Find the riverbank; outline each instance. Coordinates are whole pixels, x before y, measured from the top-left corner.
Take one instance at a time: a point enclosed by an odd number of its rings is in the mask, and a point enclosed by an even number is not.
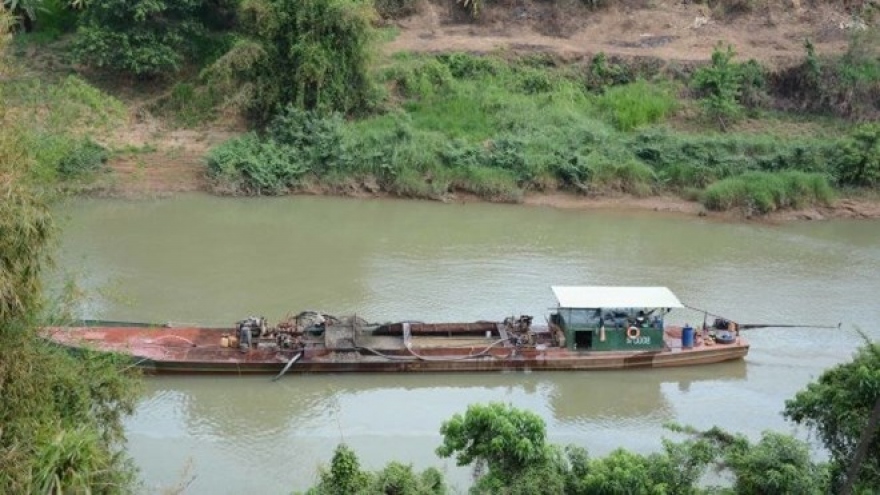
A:
[[[108,164],[108,171],[82,189],[82,194],[103,197],[135,199],[153,199],[194,192],[211,192],[204,162],[208,149],[241,132],[232,126],[221,130],[173,130],[151,134],[154,139],[149,142],[127,142],[132,149],[147,150],[113,157]],[[781,222],[838,219],[880,219],[880,197],[841,197],[828,206],[814,206],[807,208],[774,212],[760,217],[747,216],[742,210],[719,212],[709,211],[697,201],[690,201],[674,195],[639,197],[624,194],[589,196],[562,191],[526,193],[519,204],[529,207],[546,207],[570,210],[630,210],[653,211],[684,216],[717,218],[726,221],[748,221]],[[386,199],[400,197],[380,191],[374,183],[352,183],[345,189],[336,188],[332,189],[312,184],[298,194],[313,195],[346,196],[362,198],[374,197]],[[436,201],[459,203],[486,202],[483,198],[467,193],[452,193]],[[146,134],[132,132],[129,137]]]
[[[856,124],[877,109],[865,102],[874,89],[826,83],[824,75],[837,73],[838,65],[868,74],[876,61],[840,55],[868,50],[871,39],[854,35],[862,29],[844,23],[828,24],[835,11],[830,6],[818,17],[794,7],[774,5],[768,12],[724,12],[695,6],[585,9],[575,6],[528,4],[512,12],[508,6],[493,5],[471,20],[454,6],[427,2],[397,20],[383,19],[381,55],[368,68],[373,92],[363,110],[341,117],[330,111],[314,112],[288,107],[267,123],[243,122],[241,108],[228,108],[210,83],[193,75],[200,67],[190,67],[153,85],[131,80],[108,80],[80,67],[52,65],[68,56],[64,43],[18,47],[31,78],[51,80],[50,73],[61,78],[75,100],[93,111],[102,105],[128,113],[126,122],[106,118],[109,134],[98,133],[82,118],[35,134],[36,149],[51,149],[37,159],[41,180],[56,180],[83,194],[146,198],[193,191],[249,195],[304,194],[417,198],[447,202],[489,201],[572,209],[628,208],[733,219],[791,220],[833,218],[875,218],[880,216],[877,194],[847,193],[849,187],[872,191],[876,184],[871,142],[880,136],[880,129]],[[721,76],[731,79],[733,99],[712,111],[712,79]],[[48,82],[44,93],[30,93],[14,83],[10,87],[26,105],[57,97]],[[746,25],[760,31],[761,46],[735,35]],[[103,152],[109,159],[109,173],[102,173],[96,159]],[[800,38],[816,39],[806,56]],[[836,102],[831,108],[809,106],[813,101]],[[716,35],[738,46],[724,50]],[[773,22],[758,23],[770,12]]]

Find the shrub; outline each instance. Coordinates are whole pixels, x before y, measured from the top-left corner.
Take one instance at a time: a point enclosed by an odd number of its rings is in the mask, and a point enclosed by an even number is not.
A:
[[[90,0],[87,7],[81,15],[78,34],[74,46],[74,53],[79,60],[93,67],[110,71],[118,71],[139,77],[153,77],[178,69],[190,39],[202,29],[195,13],[203,0]]]
[[[68,179],[85,175],[96,172],[106,163],[108,156],[107,150],[102,146],[89,139],[84,139],[75,144],[73,147],[58,163],[57,170],[61,178]]]
[[[625,65],[613,61],[609,61],[604,52],[600,52],[592,58],[585,75],[585,85],[588,90],[595,91],[603,91],[606,87],[630,83],[636,79],[635,75],[631,69]]]
[[[876,27],[854,32],[850,39],[847,51],[843,55],[820,56],[816,54],[814,46],[808,40],[805,44],[806,55],[803,64],[771,74],[771,87],[778,97],[785,98],[802,109],[832,114],[854,120],[876,120],[880,112],[880,47],[880,29]]]
[[[431,59],[423,61],[419,60],[416,64],[406,67],[394,69],[385,76],[388,80],[394,83],[398,93],[402,96],[410,98],[429,98],[450,88],[453,77],[448,66],[435,59]]]
[[[846,185],[874,187],[880,184],[880,124],[866,124],[857,128],[849,138],[843,140],[836,154],[835,167],[839,184]]]
[[[488,76],[495,76],[507,70],[497,59],[487,56],[474,55],[466,53],[455,52],[455,53],[438,55],[436,59],[448,67],[452,76],[459,79],[477,79]]]
[[[628,131],[641,126],[655,123],[666,117],[676,106],[675,98],[665,89],[656,85],[652,85],[640,79],[634,83],[610,88],[603,94],[599,101],[600,107],[610,115],[612,123],[621,131]]]
[[[341,117],[337,114],[323,116],[313,111],[304,111],[290,104],[286,109],[273,119],[266,130],[268,139],[282,146],[290,148],[296,156],[301,165],[316,175],[320,175],[332,170],[338,171],[346,166],[346,156],[343,144],[342,127],[343,123]]]
[[[732,60],[735,54],[731,45],[722,50],[720,42],[713,51],[711,65],[699,69],[694,73],[692,84],[702,94],[704,108],[709,116],[718,120],[722,128],[727,127],[725,122],[737,119],[742,111],[739,101],[741,90],[740,74]]]
[[[261,140],[255,133],[249,133],[240,137],[229,140],[210,150],[208,154],[208,174],[217,182],[218,186],[230,188],[232,192],[240,192],[248,194],[280,194],[295,184],[307,171],[296,149],[276,143],[274,140]]]

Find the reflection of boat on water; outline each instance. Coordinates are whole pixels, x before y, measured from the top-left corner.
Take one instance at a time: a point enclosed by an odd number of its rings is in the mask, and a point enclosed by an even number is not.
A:
[[[402,322],[386,324],[372,324],[355,317],[339,319],[319,312],[304,312],[271,328],[262,317],[252,317],[238,323],[235,328],[167,328],[145,325],[95,325],[50,329],[49,336],[54,341],[69,347],[85,347],[133,355],[136,363],[150,371],[165,373],[229,373],[342,372],[413,372],[535,370],[599,370],[676,367],[708,364],[739,359],[746,355],[750,345],[740,337],[735,325],[697,333],[692,327],[665,326],[663,318],[671,309],[684,307],[666,287],[552,287],[559,306],[549,317],[547,326],[532,325],[532,316],[510,317],[499,322],[447,323]]]
[[[309,431],[337,427],[336,423],[327,419],[342,410],[357,411],[357,420],[376,425],[412,421],[420,424],[441,422],[471,403],[495,400],[510,401],[537,410],[547,408],[554,419],[562,423],[590,421],[605,418],[635,420],[666,415],[670,408],[667,396],[668,385],[683,390],[694,384],[712,384],[725,381],[740,381],[746,379],[746,363],[740,360],[709,368],[692,368],[592,373],[572,373],[414,374],[300,375],[292,379],[273,383],[265,377],[250,376],[232,380],[216,380],[205,376],[153,378],[147,381],[148,393],[144,400],[147,408],[158,407],[155,402],[172,401],[180,404],[189,423],[196,429],[208,427],[231,434],[263,434],[282,431],[293,425]],[[403,418],[394,411],[407,411]]]

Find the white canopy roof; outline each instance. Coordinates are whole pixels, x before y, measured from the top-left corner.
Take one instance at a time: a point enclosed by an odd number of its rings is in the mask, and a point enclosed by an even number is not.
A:
[[[552,289],[560,307],[567,308],[679,308],[683,306],[676,296],[666,287],[609,287],[587,286],[553,286]]]

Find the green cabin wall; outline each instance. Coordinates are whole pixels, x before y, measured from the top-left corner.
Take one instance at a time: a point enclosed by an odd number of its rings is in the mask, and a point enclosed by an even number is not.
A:
[[[562,327],[566,338],[566,347],[571,350],[610,351],[635,350],[659,350],[664,348],[664,335],[662,319],[657,322],[649,322],[639,329],[639,337],[631,340],[627,335],[627,327],[605,326],[605,340],[601,340],[601,333],[599,325],[583,324],[571,324],[566,316],[567,312],[565,308],[560,308],[559,315],[559,323]],[[592,332],[590,346],[585,349],[583,345],[578,346],[579,332]]]

